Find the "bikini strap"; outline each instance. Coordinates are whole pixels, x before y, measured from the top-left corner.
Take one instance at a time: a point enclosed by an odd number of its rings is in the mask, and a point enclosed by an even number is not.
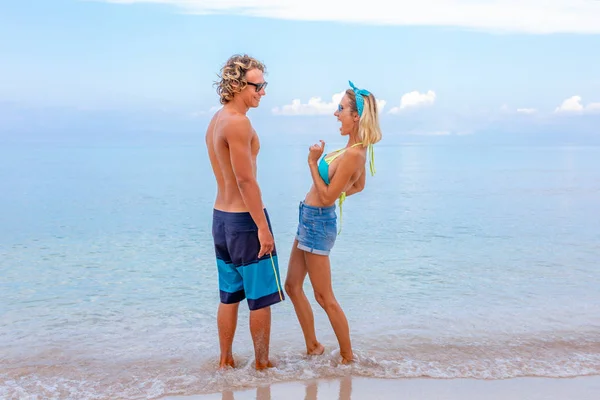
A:
[[[338,231],[338,235],[340,235],[342,230],[343,216],[343,211],[342,207],[344,202],[346,198],[346,192],[342,192],[340,195],[338,203],[339,204],[340,216],[340,226]]]
[[[325,161],[329,164],[330,163],[350,148],[352,148],[362,144],[362,142],[358,142],[351,146],[336,150],[332,152],[328,155],[325,157]]]

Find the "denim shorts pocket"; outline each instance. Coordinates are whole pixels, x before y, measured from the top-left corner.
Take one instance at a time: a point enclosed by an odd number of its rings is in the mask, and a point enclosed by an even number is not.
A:
[[[319,229],[317,228],[317,224],[312,220],[303,220],[301,223],[301,227],[303,231],[307,233],[308,236],[312,237],[316,235]]]
[[[325,237],[324,241],[328,244],[326,245],[331,248],[334,244],[336,239],[337,233],[337,226],[336,222],[338,222],[334,219],[332,219],[330,220],[323,221],[325,236]]]
[[[327,238],[335,238],[337,234],[337,223],[336,219],[333,219],[329,220],[323,221],[323,231],[324,231]]]

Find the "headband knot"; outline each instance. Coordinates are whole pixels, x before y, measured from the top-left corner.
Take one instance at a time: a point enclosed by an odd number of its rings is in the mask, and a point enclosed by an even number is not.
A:
[[[362,117],[362,115],[364,108],[364,100],[363,96],[368,96],[372,93],[364,89],[360,89],[355,86],[352,81],[349,81],[349,85],[353,90],[355,94],[357,110],[359,117]]]

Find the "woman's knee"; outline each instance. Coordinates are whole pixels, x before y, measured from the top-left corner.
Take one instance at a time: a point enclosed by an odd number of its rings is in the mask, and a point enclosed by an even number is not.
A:
[[[314,292],[315,298],[315,299],[318,303],[326,312],[330,310],[333,310],[339,307],[339,305],[333,293],[321,293],[316,291]]]
[[[302,287],[302,283],[294,282],[290,280],[286,280],[286,281],[284,285],[284,289],[286,293],[290,298],[294,298],[295,297],[301,293],[303,289]]]

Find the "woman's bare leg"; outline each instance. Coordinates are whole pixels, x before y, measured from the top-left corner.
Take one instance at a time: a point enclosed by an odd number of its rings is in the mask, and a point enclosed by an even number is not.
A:
[[[338,341],[343,363],[348,363],[353,361],[353,355],[348,322],[342,309],[334,295],[331,282],[331,273],[329,256],[318,255],[305,252],[305,263],[308,274],[314,290],[315,298],[327,314]]]
[[[304,254],[305,252],[297,248],[298,242],[294,240],[290,256],[285,286],[285,290],[293,304],[297,317],[303,332],[306,344],[307,354],[312,355],[319,355],[324,353],[324,347],[317,341],[314,324],[314,317],[312,309],[303,289],[303,285],[307,272]]]

